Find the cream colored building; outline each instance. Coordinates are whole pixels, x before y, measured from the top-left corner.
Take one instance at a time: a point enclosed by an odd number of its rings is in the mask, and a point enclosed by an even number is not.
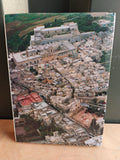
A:
[[[17,66],[33,66],[39,64],[42,60],[44,58],[49,57],[53,57],[58,58],[64,56],[68,56],[70,53],[71,55],[76,53],[76,49],[72,43],[73,42],[80,41],[80,32],[78,31],[78,27],[76,23],[70,22],[71,23],[66,23],[63,25],[62,25],[59,27],[46,28],[43,26],[38,27],[34,29],[34,34],[35,35],[31,36],[30,45],[26,51],[15,53],[13,53],[13,59],[14,61]],[[48,36],[51,38],[46,38]]]
[[[30,45],[33,46],[33,45],[46,44],[52,43],[57,41],[66,40],[71,41],[69,42],[75,41],[79,41],[80,39],[80,33],[78,29],[77,23],[72,22],[68,23],[63,23],[65,24],[58,27],[45,28],[45,26],[40,26],[35,28],[34,31],[34,35],[31,36]]]
[[[70,53],[71,55],[76,53],[76,49],[70,42],[66,41],[62,42],[64,43],[55,43],[48,45],[44,45],[44,48],[42,44],[42,48],[41,49],[39,45],[39,48],[33,49],[29,49],[25,51],[21,52],[15,53],[12,54],[14,62],[16,65],[17,66],[32,66],[37,65],[43,62],[42,61],[42,60],[47,57],[54,57],[55,59],[63,56],[68,56]]]

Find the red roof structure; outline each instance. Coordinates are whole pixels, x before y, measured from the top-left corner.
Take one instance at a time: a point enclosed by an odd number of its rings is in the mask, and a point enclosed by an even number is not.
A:
[[[41,101],[43,101],[41,97],[36,93],[35,92],[31,92],[29,95],[17,97],[17,101],[20,102],[20,103],[22,106],[31,105],[31,103],[43,102]]]

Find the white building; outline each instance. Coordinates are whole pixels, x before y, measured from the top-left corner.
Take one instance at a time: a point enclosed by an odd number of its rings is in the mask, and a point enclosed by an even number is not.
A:
[[[80,33],[78,29],[77,23],[72,22],[68,23],[63,23],[65,24],[58,27],[45,28],[45,26],[36,27],[34,30],[34,35],[31,36],[30,45],[34,45],[43,44],[51,43],[57,41],[65,40],[72,41],[76,41],[74,40],[79,41],[80,39]]]
[[[58,27],[46,28],[43,26],[38,27],[34,29],[34,35],[31,36],[30,45],[26,51],[15,53],[13,53],[13,59],[16,65],[19,66],[33,66],[39,64],[42,60],[43,58],[50,57],[54,57],[56,58],[64,56],[68,56],[68,54],[74,54],[76,53],[76,49],[72,44],[72,42],[75,42],[80,41],[80,33],[78,30],[78,28],[77,23],[69,22],[71,23],[63,23],[65,24]]]

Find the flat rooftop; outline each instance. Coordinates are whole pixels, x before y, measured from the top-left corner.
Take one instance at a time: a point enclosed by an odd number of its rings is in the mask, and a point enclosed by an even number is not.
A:
[[[68,26],[62,26],[58,27],[46,28],[45,28],[40,31],[51,31],[64,29],[68,29],[70,27]]]
[[[33,60],[37,58],[40,58],[40,55],[36,55],[27,57],[24,57],[23,59],[22,54],[26,53],[24,52],[19,52],[14,54],[13,55],[14,60],[15,59],[17,63],[24,62],[26,62],[28,60]]]
[[[29,95],[17,97],[17,101],[21,103],[22,106],[31,105],[31,103],[36,103],[44,101],[42,99],[37,93],[33,92],[29,94]]]
[[[64,23],[63,25],[57,27],[45,28],[45,26],[41,26],[34,28],[34,31],[41,31],[39,30],[44,31],[50,31],[62,29],[68,29],[69,27],[74,25],[75,24],[77,23],[71,22],[68,23]]]
[[[72,44],[67,41],[63,41],[65,42],[63,43],[66,48],[70,50],[72,50],[76,49]]]

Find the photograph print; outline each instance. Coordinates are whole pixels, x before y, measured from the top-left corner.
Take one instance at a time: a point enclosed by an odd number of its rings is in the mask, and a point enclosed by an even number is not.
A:
[[[110,67],[113,43],[115,22],[115,14],[113,13],[103,12],[97,13],[40,13],[18,14],[10,14],[5,16],[6,31],[8,51],[8,63],[11,95],[12,99],[12,107],[16,141],[21,142],[25,142],[45,144],[83,145],[90,146],[100,146],[102,142],[104,120],[104,116],[106,109],[107,97],[107,93],[109,85]]]

